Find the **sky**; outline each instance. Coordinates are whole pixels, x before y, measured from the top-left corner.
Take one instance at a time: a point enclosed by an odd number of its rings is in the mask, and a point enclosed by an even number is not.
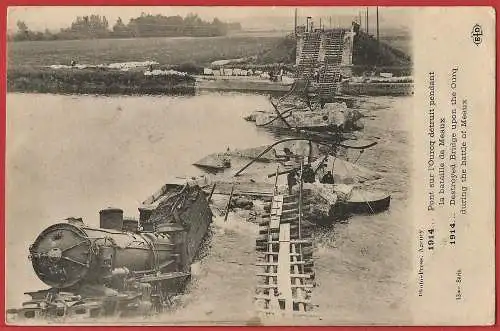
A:
[[[244,28],[254,29],[259,27],[266,28],[287,29],[293,26],[293,19],[295,7],[216,7],[212,6],[200,7],[146,7],[130,6],[126,7],[104,6],[85,7],[81,6],[47,6],[43,7],[33,6],[29,7],[8,7],[8,31],[16,31],[16,22],[20,20],[25,22],[31,30],[42,31],[46,29],[55,30],[70,26],[71,22],[78,16],[94,14],[106,16],[111,26],[115,23],[117,18],[121,17],[126,24],[130,18],[140,16],[142,12],[155,15],[160,14],[168,16],[175,15],[185,16],[189,13],[197,13],[202,19],[211,21],[215,17],[227,22],[241,22]],[[366,7],[298,7],[299,23],[303,24],[307,16],[312,16],[317,23],[320,17],[328,25],[332,16],[332,25],[345,24],[346,20],[357,17],[360,10],[365,10]],[[409,27],[411,15],[408,9],[396,8],[381,8],[379,10],[381,24],[398,27]],[[375,23],[375,8],[370,6],[371,23]]]

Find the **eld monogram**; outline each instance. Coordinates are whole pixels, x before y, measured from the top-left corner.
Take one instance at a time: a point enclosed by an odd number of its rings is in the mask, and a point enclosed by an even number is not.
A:
[[[473,43],[477,45],[478,46],[482,43],[482,39],[483,33],[482,28],[479,24],[475,24],[472,29],[471,36]]]

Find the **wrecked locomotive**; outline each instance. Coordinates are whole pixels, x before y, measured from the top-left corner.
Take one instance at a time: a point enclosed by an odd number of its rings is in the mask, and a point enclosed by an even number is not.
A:
[[[212,220],[212,215],[206,195],[197,184],[166,184],[139,207],[139,220],[124,218],[122,209],[110,208],[100,211],[100,228],[88,226],[79,218],[68,218],[66,222],[52,225],[41,232],[29,249],[29,257],[37,277],[51,288],[25,294],[31,295],[31,300],[24,303],[20,309],[10,309],[7,313],[14,319],[84,317],[145,315],[161,311],[172,304],[172,297],[182,292],[190,277],[190,267],[199,252]]]

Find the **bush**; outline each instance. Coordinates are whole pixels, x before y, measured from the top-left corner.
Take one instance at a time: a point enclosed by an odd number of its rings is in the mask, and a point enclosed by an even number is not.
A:
[[[296,59],[296,40],[291,36],[286,36],[270,48],[258,54],[255,62],[263,64],[279,63],[290,64],[294,64]]]
[[[181,72],[185,72],[191,74],[202,74],[203,72],[203,67],[199,66],[192,62],[186,62],[177,66],[173,66],[177,68],[173,69]]]
[[[365,33],[361,32],[354,37],[353,62],[354,65],[367,66],[411,66],[411,58],[403,52],[390,46],[386,43],[377,41],[374,37],[368,35]]]

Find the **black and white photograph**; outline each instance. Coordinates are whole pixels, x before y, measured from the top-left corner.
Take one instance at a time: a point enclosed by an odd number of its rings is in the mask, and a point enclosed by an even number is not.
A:
[[[450,69],[428,69],[432,50],[454,49],[454,40],[493,62],[482,61],[485,76],[494,73],[494,38],[486,38],[494,17],[478,13],[481,30],[459,20],[460,13],[396,7],[46,7],[9,7],[7,28],[6,199],[6,323],[10,325],[353,325],[411,325],[419,323],[464,324],[443,313],[440,318],[426,320],[418,300],[432,291],[445,297],[450,283],[453,303],[484,302],[484,311],[494,310],[494,287],[473,298],[469,288],[473,270],[480,272],[484,287],[494,285],[493,247],[474,263],[450,267],[450,280],[433,255],[466,243],[462,228],[476,208],[494,213],[494,204],[477,203],[475,146],[493,136],[481,135],[481,123],[494,122],[494,108],[478,107],[473,94],[464,96],[466,62],[450,64]],[[434,38],[419,28],[437,18],[464,24],[464,38],[441,35],[428,50],[420,40]],[[482,149],[482,172],[494,171],[494,151]],[[469,316],[473,322],[489,323],[489,313]],[[480,240],[485,246],[493,242],[494,232]],[[434,283],[440,273],[444,292]],[[484,229],[495,223],[485,216]],[[439,107],[450,101],[454,110]],[[459,127],[468,119],[468,130]],[[489,101],[489,93],[478,97]]]

